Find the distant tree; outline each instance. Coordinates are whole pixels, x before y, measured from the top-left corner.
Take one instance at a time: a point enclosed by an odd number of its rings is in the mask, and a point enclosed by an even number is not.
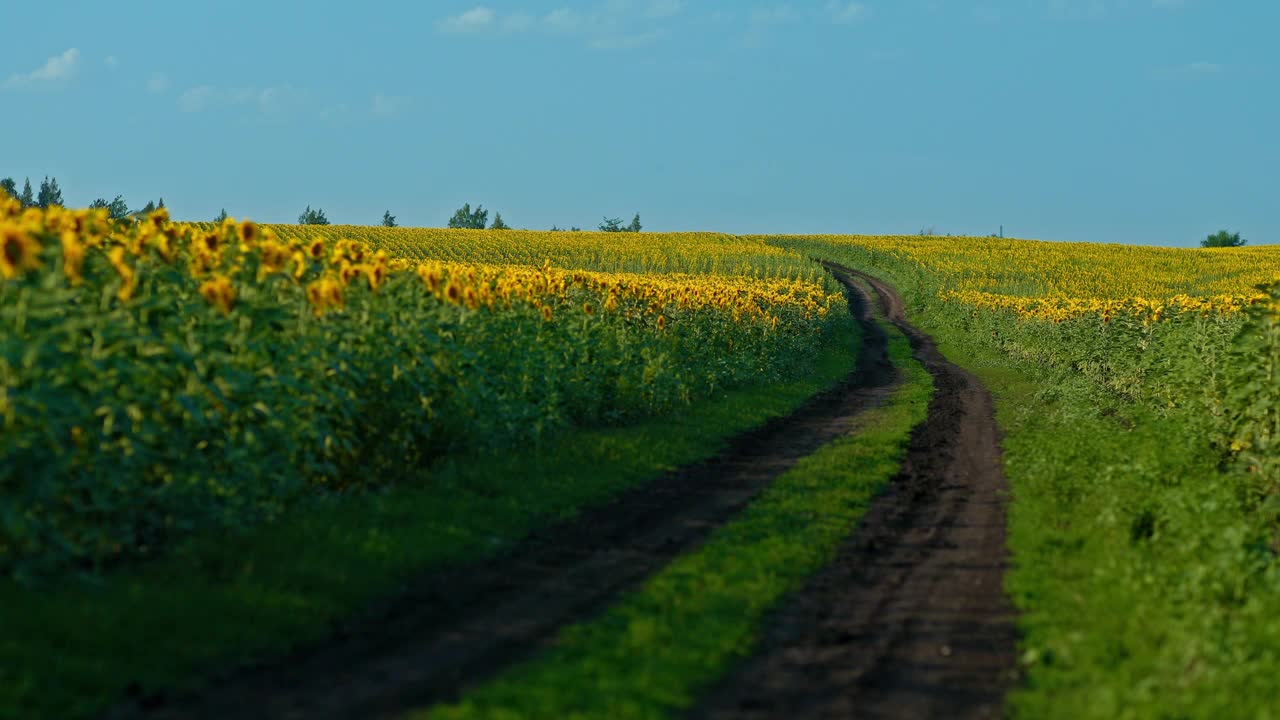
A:
[[[597,228],[603,232],[625,232],[626,228],[623,227],[621,218],[609,218],[605,217]]]
[[[1221,230],[1216,233],[1210,235],[1201,241],[1201,246],[1206,248],[1213,247],[1239,247],[1244,245],[1248,242],[1240,237],[1240,232],[1232,233],[1226,230]]]
[[[458,209],[448,223],[448,227],[452,228],[473,229],[484,229],[486,225],[488,216],[488,211],[479,206],[473,211],[468,203]]]
[[[0,192],[6,194],[10,197],[17,199],[19,196],[15,181],[11,178],[5,178],[0,181]]]
[[[25,181],[23,190],[19,197],[20,202],[25,209],[36,205],[36,200],[28,177]]]
[[[641,232],[642,227],[639,214],[637,213],[634,217],[631,223],[627,229],[630,232],[637,233]]]
[[[90,205],[90,209],[107,209],[111,218],[118,220],[123,220],[130,215],[128,206],[119,194],[113,200],[109,202],[102,198],[95,199]]]
[[[149,214],[156,210],[156,204],[152,201],[148,201],[146,205],[136,214],[145,215]]]
[[[937,234],[935,226],[930,226],[926,228],[921,228],[918,235],[922,237],[933,236]]]
[[[382,222],[382,226],[387,227],[398,227],[395,216],[390,214],[389,210],[385,210]]]
[[[36,203],[40,208],[47,208],[51,206],[62,206],[64,203],[61,191],[57,183],[56,178],[50,179],[47,175],[41,183]]]
[[[166,206],[163,197],[161,197],[158,202],[157,208],[165,208]]]
[[[322,209],[318,208],[313,211],[308,204],[305,210],[298,218],[298,224],[305,225],[329,225],[330,222],[325,215]]]
[[[215,217],[213,221],[215,223],[221,223],[226,220],[229,216],[224,207],[218,216]]]
[[[495,230],[507,230],[511,228],[504,223],[500,214],[501,213],[496,213],[490,229]]]

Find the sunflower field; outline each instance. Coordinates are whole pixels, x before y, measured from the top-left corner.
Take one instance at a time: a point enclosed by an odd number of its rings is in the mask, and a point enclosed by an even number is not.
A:
[[[473,233],[465,238],[443,231],[433,246],[371,229],[367,233],[261,226],[249,221],[202,225],[173,223],[162,210],[139,222],[113,222],[102,211],[21,208],[5,198],[0,207],[0,572],[20,576],[72,567],[98,567],[154,552],[198,530],[245,527],[269,521],[319,493],[361,491],[419,477],[435,460],[454,452],[512,447],[578,424],[611,423],[673,411],[727,388],[772,382],[806,373],[832,324],[850,322],[838,289],[796,255],[761,242],[738,243],[768,262],[735,262],[732,238],[711,235],[696,241],[648,236],[653,256],[624,262],[629,251],[546,233],[512,243],[520,234]],[[684,247],[684,255],[661,253],[663,244]]]
[[[1021,363],[1066,369],[1084,376],[1120,400],[1146,407],[1157,413],[1184,412],[1201,419],[1202,429],[1228,461],[1238,462],[1255,481],[1249,491],[1260,498],[1280,494],[1280,246],[1215,249],[1186,249],[982,238],[832,236],[771,238],[772,243],[800,254],[828,257],[890,277],[907,295],[915,313],[971,337]]]

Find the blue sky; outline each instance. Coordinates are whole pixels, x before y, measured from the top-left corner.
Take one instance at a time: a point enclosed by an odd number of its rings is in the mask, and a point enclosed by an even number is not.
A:
[[[405,225],[440,226],[462,202],[483,203],[516,227],[584,226],[640,212],[647,229],[743,232],[888,232],[991,233],[1050,239],[1188,245],[1221,226],[1240,231],[1254,243],[1280,241],[1280,52],[1275,45],[1280,5],[1272,0],[885,0],[746,3],[684,0],[614,0],[371,2],[50,2],[6,6],[0,48],[0,176],[57,176],[69,205],[121,194],[135,207],[161,194],[178,218],[209,219],[220,210],[265,221],[293,221],[305,205],[322,207],[333,222],[376,223],[387,208]]]

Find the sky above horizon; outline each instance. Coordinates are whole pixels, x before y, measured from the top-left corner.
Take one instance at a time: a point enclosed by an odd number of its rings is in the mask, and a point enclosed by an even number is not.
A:
[[[595,227],[604,215],[630,220],[638,211],[647,230],[709,230],[740,233],[995,233],[1030,238],[1188,246],[1221,227],[1240,232],[1253,244],[1280,242],[1277,191],[1280,187],[1280,51],[1274,46],[1280,3],[1264,0],[885,0],[746,3],[684,0],[612,0],[377,2],[52,2],[8,6],[0,49],[0,177],[56,177],[70,206],[121,194],[133,208],[162,195],[176,218],[208,221],[221,210],[266,222],[293,222],[305,206],[320,207],[334,223],[376,224],[388,208],[403,226],[442,226],[464,201],[498,211],[514,228]]]

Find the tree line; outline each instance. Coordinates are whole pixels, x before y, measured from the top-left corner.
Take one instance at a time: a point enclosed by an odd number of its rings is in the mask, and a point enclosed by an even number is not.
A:
[[[0,180],[0,191],[18,200],[23,208],[36,207],[65,206],[61,188],[56,179],[46,176],[40,184],[38,191],[34,190],[29,178],[25,179],[23,188],[19,191],[15,179],[6,177]],[[448,222],[448,228],[504,230],[511,228],[496,211],[490,224],[488,211],[478,204],[474,210],[469,203],[456,210]],[[116,195],[113,199],[97,198],[88,205],[93,209],[106,209],[111,218],[121,220],[131,217],[144,216],[160,208],[166,208],[164,199],[149,201],[141,208],[132,210],[121,195]],[[623,224],[620,218],[604,218],[597,228],[604,232],[642,232],[640,216],[637,212],[628,226]],[[318,207],[313,209],[309,204],[297,219],[299,225],[331,225],[323,209]],[[398,227],[396,217],[387,209],[382,218],[381,225],[387,227]],[[216,223],[224,221],[229,215],[225,208],[212,220]],[[568,231],[581,231],[580,227],[569,227]],[[551,231],[561,231],[565,229],[553,226]]]

